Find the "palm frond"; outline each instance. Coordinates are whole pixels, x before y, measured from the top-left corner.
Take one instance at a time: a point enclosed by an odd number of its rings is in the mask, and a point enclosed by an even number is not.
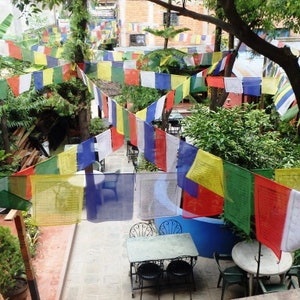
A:
[[[9,14],[0,24],[0,38],[1,40],[6,33],[11,24],[13,19],[13,15],[11,14]]]

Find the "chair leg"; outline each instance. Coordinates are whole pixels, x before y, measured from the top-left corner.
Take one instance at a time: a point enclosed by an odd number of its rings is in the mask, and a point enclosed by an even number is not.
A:
[[[225,292],[226,286],[227,285],[223,283],[222,288],[221,300],[223,300]]]
[[[220,287],[220,285],[222,278],[221,273],[218,278],[217,288],[218,287]]]
[[[142,300],[143,290],[143,279],[141,279],[140,286],[141,291],[140,292],[140,300]]]

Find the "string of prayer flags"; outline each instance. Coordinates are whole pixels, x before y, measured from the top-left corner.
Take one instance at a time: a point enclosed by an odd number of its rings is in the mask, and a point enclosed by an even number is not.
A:
[[[251,223],[251,217],[254,213],[254,197],[253,193],[254,177],[253,173],[246,169],[245,169],[224,160],[224,217],[230,221],[247,234],[250,235]]]
[[[280,260],[281,255],[281,245],[286,216],[289,197],[290,197],[291,189],[259,175],[255,174],[254,194],[255,208],[256,236],[257,240],[271,249]]]
[[[223,160],[220,158],[208,152],[198,149],[197,153],[189,170],[186,175],[186,177],[193,181],[210,190],[222,197],[224,196],[223,171]]]
[[[66,225],[79,223],[81,221],[84,187],[71,184],[70,181],[71,178],[79,175],[30,175],[32,190],[32,223],[38,226],[43,226]]]

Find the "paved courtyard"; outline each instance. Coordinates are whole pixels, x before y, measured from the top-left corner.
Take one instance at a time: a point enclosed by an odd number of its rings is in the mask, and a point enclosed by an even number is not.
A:
[[[133,219],[125,221],[110,221],[97,223],[93,223],[86,220],[85,212],[83,212],[82,222],[77,225],[74,241],[66,276],[63,286],[61,300],[128,300],[132,299],[129,272],[129,263],[126,248],[126,241],[130,227],[140,220],[135,217],[137,214],[137,208],[135,204]],[[196,289],[193,293],[193,300],[217,300],[221,299],[221,288],[216,288],[219,273],[215,261],[209,258],[198,257],[196,265],[194,269],[194,274],[196,285]],[[121,172],[133,172],[133,165],[127,161],[125,147],[118,151],[106,159],[106,171],[114,171],[121,168]],[[242,287],[236,285],[229,287],[226,291],[224,300],[233,299],[244,297],[244,292]],[[184,300],[189,298],[189,293],[184,287],[176,292],[176,299]],[[149,289],[144,291],[143,299],[147,300],[157,299],[157,295],[154,290]],[[172,299],[172,289],[162,289],[160,300]],[[135,291],[135,298],[139,298],[139,292]],[[280,299],[272,297],[267,299]]]

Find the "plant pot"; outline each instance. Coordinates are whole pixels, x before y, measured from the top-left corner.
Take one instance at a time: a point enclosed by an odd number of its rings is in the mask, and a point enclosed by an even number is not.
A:
[[[17,278],[16,281],[16,283],[14,287],[4,295],[4,299],[15,300],[26,300],[27,298],[28,287],[27,280],[23,278]]]

